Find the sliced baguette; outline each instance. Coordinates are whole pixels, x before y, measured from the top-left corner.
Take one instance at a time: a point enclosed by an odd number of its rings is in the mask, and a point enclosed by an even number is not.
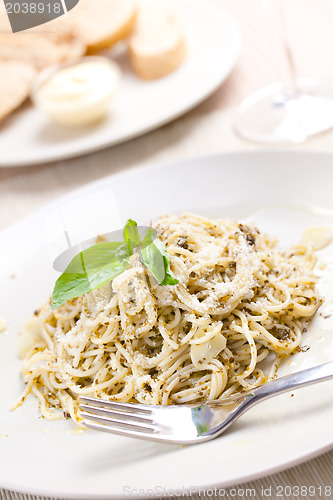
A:
[[[39,34],[37,36],[45,39],[53,44],[57,49],[57,62],[72,61],[82,56],[86,53],[86,47],[84,42],[75,29],[68,25],[65,18],[57,18],[47,24],[48,30],[46,31],[44,27],[40,27],[29,30],[29,33]]]
[[[80,0],[79,4],[71,11],[66,16],[66,22],[73,26],[74,30],[77,31],[87,48],[87,53],[93,53],[99,50],[108,49],[122,39],[127,38],[134,28],[136,16],[136,0]]]
[[[1,2],[0,3],[0,33],[12,33],[10,22],[5,9]]]
[[[36,72],[30,65],[20,62],[6,62],[0,61],[0,73],[2,77],[0,80],[0,121],[3,119],[18,107],[25,101],[29,94],[31,84]]]
[[[0,62],[21,62],[31,66],[38,71],[42,70],[48,66],[59,62],[59,52],[56,45],[50,41],[36,34],[22,33],[17,33],[13,34],[0,34]]]
[[[75,35],[68,31],[67,27],[56,26],[60,29],[44,33],[34,29],[21,33],[0,33],[0,74],[2,77],[0,80],[0,121],[22,104],[29,95],[31,84],[33,79],[40,71],[49,66],[63,61],[75,59],[85,53],[85,46]]]
[[[178,68],[184,60],[187,52],[183,27],[180,21],[178,13],[172,1],[168,0],[140,0],[138,6],[137,21],[135,30],[129,40],[128,48],[131,62],[134,69],[139,76],[144,79],[154,79],[162,77],[172,72]]]
[[[38,71],[40,71],[47,67],[61,62],[74,60],[83,55],[84,55],[86,48],[84,44],[66,24],[54,23],[50,31],[43,32],[39,29],[32,29],[19,33],[0,34],[0,61],[11,61],[22,62],[31,65]]]

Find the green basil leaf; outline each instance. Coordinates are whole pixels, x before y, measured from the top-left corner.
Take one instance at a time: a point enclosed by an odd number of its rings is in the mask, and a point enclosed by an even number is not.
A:
[[[136,221],[129,219],[126,224],[123,232],[124,242],[99,243],[83,251],[74,257],[64,272],[57,280],[52,295],[52,309],[59,307],[67,301],[85,294],[103,285],[123,272],[129,266],[129,258],[136,248],[140,248],[140,256],[143,263],[155,277],[160,285],[174,285],[179,282],[170,269],[170,257],[164,244],[158,239],[154,230],[150,227],[141,242]]]
[[[129,255],[132,255],[135,248],[137,248],[140,244],[140,238],[137,226],[137,223],[133,220],[129,219],[126,224],[124,228],[123,234],[124,240],[127,244],[128,250]]]
[[[180,283],[173,273],[170,268],[170,257],[163,242],[158,239],[154,230],[150,228],[141,243],[141,250],[140,254],[142,262],[155,277],[159,284],[164,285],[174,285]]]
[[[63,273],[56,282],[52,296],[52,309],[55,309],[63,304],[68,300],[81,296],[96,288],[100,287],[120,274],[129,266],[129,257],[127,245],[122,242],[112,242],[110,243],[99,243],[83,251],[74,257]]]
[[[163,257],[164,265],[164,271],[165,275],[164,280],[159,284],[164,285],[174,285],[178,283],[179,283],[179,281],[171,270],[170,267],[170,256],[168,253],[164,243],[160,240],[157,238],[155,238],[154,243],[155,245],[161,253]]]

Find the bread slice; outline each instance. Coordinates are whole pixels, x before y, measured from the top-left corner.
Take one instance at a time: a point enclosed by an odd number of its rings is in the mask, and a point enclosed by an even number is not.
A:
[[[12,33],[11,27],[8,16],[5,9],[4,4],[3,5],[0,1],[0,33]]]
[[[0,62],[21,62],[29,65],[39,71],[50,65],[55,64],[59,61],[59,52],[55,44],[48,40],[36,34],[20,33],[13,34],[0,34]]]
[[[83,56],[86,52],[86,46],[79,34],[77,29],[76,30],[67,23],[65,18],[59,18],[52,21],[47,24],[48,30],[46,31],[44,27],[39,27],[29,30],[29,33],[37,34],[38,36],[47,40],[57,47],[57,62],[72,61]]]
[[[168,0],[140,0],[138,6],[137,21],[135,30],[129,40],[129,51],[130,59],[134,69],[139,76],[144,79],[154,79],[162,77],[176,70],[184,60],[187,52],[183,27],[176,9],[172,1]]]
[[[1,76],[0,83],[0,121],[22,104],[29,95],[31,83],[36,73],[34,69],[29,65],[22,62],[0,62],[0,72]]]
[[[134,28],[136,16],[136,0],[80,0],[79,4],[71,11],[65,17],[66,22],[72,25],[84,42],[87,48],[87,53],[93,53],[100,50],[109,48],[122,39],[127,38]]]
[[[56,24],[53,30],[43,32],[36,29],[27,30],[23,33],[0,33],[0,121],[23,103],[28,96],[33,78],[42,70],[48,66],[69,60],[74,60],[81,56],[85,53],[86,47],[66,25]]]
[[[41,31],[41,28],[27,30],[21,33],[0,34],[0,61],[10,61],[23,62],[32,66],[39,71],[51,65],[66,61],[74,60],[85,54],[86,48],[83,42],[77,37],[76,33],[63,23],[55,23],[51,22],[49,26],[49,31]]]

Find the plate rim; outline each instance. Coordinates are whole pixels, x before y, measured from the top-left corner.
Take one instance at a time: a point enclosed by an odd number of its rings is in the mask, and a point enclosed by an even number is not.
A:
[[[0,229],[0,235],[5,232],[13,230],[18,226],[26,222],[30,219],[42,214],[44,211],[49,210],[61,203],[65,202],[69,199],[86,191],[94,190],[111,179],[116,179],[129,176],[133,173],[145,172],[162,169],[173,166],[176,164],[182,167],[194,162],[199,163],[203,161],[214,161],[220,158],[223,159],[245,156],[267,156],[274,155],[283,157],[288,155],[295,156],[314,156],[332,158],[333,162],[333,152],[325,151],[302,150],[286,149],[259,149],[255,150],[251,149],[239,151],[240,150],[231,150],[226,152],[198,155],[190,155],[184,158],[179,159],[175,158],[162,161],[157,161],[128,168],[126,167],[122,170],[108,174],[102,177],[86,183],[84,185],[74,188],[39,207],[28,214],[21,217],[19,219]]]
[[[301,456],[286,462],[283,465],[270,468],[268,467],[263,473],[259,472],[248,476],[244,475],[236,482],[232,480],[221,483],[211,483],[199,486],[203,491],[218,489],[224,490],[235,486],[239,486],[246,483],[269,477],[306,463],[323,455],[333,450],[333,441],[329,446],[325,446],[312,452],[305,458]],[[66,492],[58,492],[42,489],[30,488],[12,488],[12,486],[4,484],[0,488],[7,491],[39,497],[52,497],[52,500],[62,499],[63,500],[88,500],[119,500],[118,496],[111,493],[109,494],[94,493],[94,495],[86,494],[76,494],[71,492],[69,496]],[[138,500],[144,498],[148,500],[156,500],[156,496],[124,494],[121,496],[125,500]],[[189,487],[184,487],[182,491],[189,493],[191,492],[191,486]],[[170,495],[163,498],[170,498]]]

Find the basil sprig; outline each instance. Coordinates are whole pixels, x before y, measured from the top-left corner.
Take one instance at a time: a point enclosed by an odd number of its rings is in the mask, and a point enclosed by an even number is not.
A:
[[[163,242],[157,238],[154,230],[150,228],[147,233],[142,242],[142,247],[140,253],[141,261],[155,277],[159,284],[164,285],[174,285],[179,282],[170,269],[170,257]]]
[[[132,255],[135,249],[136,248],[140,245],[141,241],[140,240],[140,236],[138,230],[137,223],[129,218],[124,228],[123,235],[124,241],[126,242],[128,250],[129,255]]]
[[[81,252],[73,258],[61,276],[56,281],[52,296],[52,309],[58,308],[67,301],[78,297],[106,284],[124,271],[129,265],[129,258],[137,249],[142,262],[161,285],[174,285],[179,282],[170,269],[170,257],[163,242],[158,239],[154,230],[150,227],[141,241],[136,221],[129,219],[126,224],[123,233],[124,242],[113,242],[99,243]]]

